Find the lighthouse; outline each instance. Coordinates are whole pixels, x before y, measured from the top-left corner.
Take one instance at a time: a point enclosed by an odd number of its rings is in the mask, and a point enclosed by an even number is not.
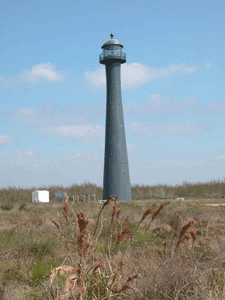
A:
[[[105,145],[104,165],[103,186],[103,199],[105,200],[110,195],[114,196],[118,195],[120,200],[131,200],[131,190],[129,172],[127,149],[126,143],[124,119],[122,103],[121,84],[121,64],[126,63],[126,54],[122,51],[123,45],[118,40],[114,39],[114,36],[111,32],[110,36],[111,38],[102,45],[102,52],[99,57],[99,62],[105,65],[106,75],[107,94],[106,99],[107,100],[106,107]]]

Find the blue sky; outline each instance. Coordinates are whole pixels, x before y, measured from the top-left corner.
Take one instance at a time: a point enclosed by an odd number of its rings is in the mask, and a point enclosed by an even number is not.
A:
[[[162,184],[180,184],[185,181],[192,182],[223,179],[225,175],[225,145],[224,141],[225,115],[225,61],[224,56],[225,26],[224,22],[225,4],[223,0],[168,1],[164,0],[152,1],[147,0],[131,1],[80,1],[72,0],[56,1],[45,0],[33,1],[9,0],[1,3],[0,18],[1,37],[0,46],[0,187],[14,186],[25,187],[78,184],[88,182],[103,186],[104,139],[105,131],[106,92],[104,67],[98,63],[102,44],[110,38],[109,34],[113,32],[116,38],[124,45],[123,49],[127,56],[127,63],[121,66],[123,104],[131,184],[149,185]]]

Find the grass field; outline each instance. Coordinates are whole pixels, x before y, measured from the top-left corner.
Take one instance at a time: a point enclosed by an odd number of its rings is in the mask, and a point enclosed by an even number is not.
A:
[[[150,299],[155,300],[180,299],[225,299],[225,206],[210,207],[204,204],[211,203],[225,203],[224,199],[187,199],[180,201],[170,199],[162,200],[142,200],[127,202],[120,202],[113,199],[104,204],[76,202],[72,204],[66,198],[64,203],[54,202],[39,204],[20,202],[8,203],[4,201],[0,203],[0,299],[14,300],[27,299],[122,299],[139,300]]]

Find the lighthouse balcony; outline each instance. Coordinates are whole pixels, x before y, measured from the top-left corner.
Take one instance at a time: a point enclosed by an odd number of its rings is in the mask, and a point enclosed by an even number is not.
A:
[[[126,54],[119,50],[104,50],[99,56],[99,62],[103,64],[105,64],[105,62],[109,60],[118,61],[122,63],[126,62]]]

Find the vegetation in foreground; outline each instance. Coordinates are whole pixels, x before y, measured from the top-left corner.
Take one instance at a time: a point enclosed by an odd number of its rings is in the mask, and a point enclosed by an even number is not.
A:
[[[199,200],[176,201],[172,200],[163,201],[159,200],[135,201],[127,203],[119,202],[117,198],[110,198],[100,206],[95,203],[70,203],[66,197],[64,203],[27,204],[23,202],[11,203],[12,207],[6,209],[4,201],[0,206],[0,299],[14,300],[43,299],[55,300],[80,299],[86,300],[93,299],[122,299],[139,300],[150,299],[155,300],[178,299],[225,299],[225,292],[224,288],[225,278],[224,236],[225,228],[224,207],[208,207],[204,204],[213,201]]]

